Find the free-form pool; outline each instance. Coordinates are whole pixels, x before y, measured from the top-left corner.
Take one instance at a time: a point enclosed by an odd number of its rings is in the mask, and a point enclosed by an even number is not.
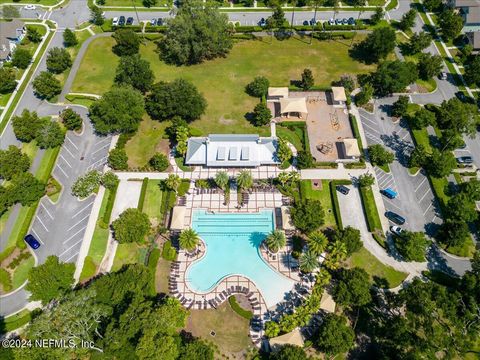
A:
[[[242,275],[251,280],[261,292],[268,308],[283,300],[284,294],[293,288],[294,281],[282,275],[269,266],[263,259],[260,253],[259,247],[264,239],[274,228],[274,215],[272,210],[264,210],[258,213],[241,214],[237,213],[209,213],[204,210],[197,210],[193,212],[192,227],[206,244],[206,254],[187,269],[186,278],[187,283],[192,290],[202,293],[206,293],[213,289],[222,279],[230,275]]]

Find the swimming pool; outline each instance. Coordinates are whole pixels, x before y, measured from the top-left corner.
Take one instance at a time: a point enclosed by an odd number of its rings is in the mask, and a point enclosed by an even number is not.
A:
[[[274,228],[274,217],[273,210],[264,210],[257,213],[240,214],[236,213],[208,213],[204,210],[194,210],[192,217],[192,227],[199,235],[207,246],[206,254],[187,269],[186,280],[189,287],[193,290],[200,293],[206,293],[213,289],[222,279],[230,275],[242,275],[253,281],[262,294],[268,307],[275,305],[283,299],[285,293],[291,290],[294,285],[294,281],[282,275],[269,266],[263,259],[258,248],[264,239]]]

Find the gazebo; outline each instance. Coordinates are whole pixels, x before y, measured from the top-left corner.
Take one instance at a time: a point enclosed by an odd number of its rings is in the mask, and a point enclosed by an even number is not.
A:
[[[280,98],[280,114],[289,117],[290,114],[298,114],[298,118],[302,118],[302,114],[305,114],[308,118],[308,112],[306,102],[306,97],[300,98]]]
[[[357,139],[353,138],[344,138],[343,141],[345,152],[346,157],[349,158],[355,159],[360,157],[361,153],[359,148]]]
[[[347,99],[344,87],[332,87],[333,101],[334,103],[338,105],[343,104],[347,101]]]
[[[322,297],[320,303],[320,309],[330,313],[334,313],[335,312],[336,304],[331,295],[325,290],[322,295]]]
[[[284,345],[288,345],[288,344],[297,346],[302,347],[304,346],[304,340],[299,328],[297,327],[292,331],[288,333],[269,339],[269,343],[273,351],[274,351],[278,348]]]
[[[175,206],[172,211],[172,213],[170,225],[170,229],[173,230],[183,230],[185,227],[185,217],[186,207],[184,206]]]
[[[268,90],[268,99],[271,100],[277,100],[281,98],[288,98],[289,96],[289,91],[288,87],[269,87]]]

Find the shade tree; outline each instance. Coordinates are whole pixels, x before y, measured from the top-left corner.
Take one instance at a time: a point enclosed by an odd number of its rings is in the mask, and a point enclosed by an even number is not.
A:
[[[136,54],[139,52],[140,44],[141,43],[140,39],[134,31],[130,29],[126,28],[121,28],[116,30],[112,36],[116,42],[112,49],[115,54],[119,56],[128,56]]]
[[[118,218],[112,224],[115,239],[120,243],[131,243],[135,242],[143,244],[145,236],[149,233],[151,226],[148,215],[135,208],[130,208],[122,212]]]
[[[429,53],[423,53],[419,55],[419,60],[417,65],[420,78],[424,80],[428,80],[435,76],[439,75],[442,70],[443,66],[443,58],[439,55],[433,55]]]
[[[80,115],[70,108],[65,108],[60,115],[60,119],[61,119],[65,127],[69,130],[74,130],[76,131],[81,129],[83,124],[83,121]]]
[[[425,254],[427,249],[430,244],[430,241],[426,237],[424,232],[418,232],[405,231],[401,233],[401,236],[396,236],[394,240],[396,248],[406,261],[415,261],[420,262],[425,261]]]
[[[318,229],[322,225],[324,224],[324,212],[323,207],[320,201],[316,200],[308,199],[303,199],[303,200],[295,202],[291,209],[291,215],[293,223],[297,229],[305,233],[310,233]]]
[[[68,28],[66,28],[63,34],[63,42],[66,47],[72,47],[78,44],[78,40],[76,36],[75,32]]]
[[[261,102],[255,105],[253,112],[252,119],[252,123],[256,126],[263,126],[269,124],[272,118],[272,113],[264,101]]]
[[[364,59],[369,62],[377,62],[380,60],[384,59],[394,50],[396,43],[396,38],[395,31],[390,27],[381,27],[376,29],[366,37],[366,39],[355,46],[354,53],[356,52]]]
[[[139,54],[133,54],[135,55],[121,56],[119,64],[116,70],[115,83],[129,85],[143,93],[147,92],[152,87],[154,80],[154,75],[149,62],[141,58]]]
[[[72,60],[69,52],[65,48],[56,47],[49,49],[47,56],[46,63],[48,71],[53,72],[51,73],[59,74],[63,72],[72,66]]]
[[[319,332],[315,339],[315,344],[318,346],[319,350],[330,356],[331,356],[346,352],[351,349],[354,345],[355,334],[352,328],[348,325],[345,317],[334,314],[327,314],[324,318],[319,330]]]
[[[38,146],[42,149],[50,148],[54,148],[59,146],[63,144],[65,137],[65,132],[57,121],[48,120],[38,131],[35,138]]]
[[[451,9],[445,9],[439,16],[439,23],[442,34],[443,37],[447,40],[453,39],[457,37],[460,33],[463,27],[463,19],[455,10]]]
[[[30,161],[29,156],[25,154],[17,147],[11,144],[6,150],[0,150],[0,178],[7,180],[7,181],[11,179],[14,175],[28,171],[30,167]]]
[[[392,116],[399,117],[401,117],[407,114],[409,101],[409,97],[404,95],[400,95],[398,99],[393,103],[392,108]]]
[[[375,145],[370,145],[368,148],[368,152],[371,163],[374,165],[382,166],[390,164],[394,161],[395,157],[393,153],[389,151],[386,150],[382,145],[378,144],[373,144]]]
[[[430,45],[432,40],[432,37],[428,32],[422,31],[418,33],[414,33],[411,37],[408,44],[409,51],[414,54],[420,52],[426,48]]]
[[[274,253],[278,252],[281,248],[285,246],[286,242],[286,240],[284,232],[279,230],[274,230],[270,233],[269,233],[265,239],[265,243],[267,247],[270,251]]]
[[[398,25],[399,26],[401,30],[406,31],[413,27],[415,23],[415,19],[418,12],[414,9],[410,9],[409,11],[404,14],[403,15]]]
[[[359,251],[362,247],[362,242],[360,232],[361,231],[350,226],[348,226],[341,230],[336,230],[332,237],[334,242],[338,241],[345,244],[348,256],[352,255],[355,252]]]
[[[0,68],[0,94],[6,94],[14,91],[17,87],[16,74],[14,69],[4,66]]]
[[[166,155],[162,153],[155,153],[149,161],[149,165],[156,171],[157,171],[161,172],[166,170],[167,169],[169,165],[169,161]]]
[[[46,71],[42,71],[33,81],[32,83],[35,95],[40,98],[48,100],[61,93],[62,87],[60,81],[50,72]]]
[[[118,146],[111,150],[110,150],[107,161],[109,166],[113,169],[116,170],[127,170],[128,168],[128,157],[126,151],[124,147],[118,147]]]
[[[394,61],[385,61],[381,63],[375,72],[371,74],[371,82],[377,94],[383,96],[394,93],[403,92],[408,85],[414,83],[418,78],[418,72],[416,66],[413,62],[405,62],[396,60]]]
[[[41,35],[39,31],[36,27],[28,26],[27,27],[27,39],[32,42],[34,43],[38,43],[42,40],[43,36]]]
[[[11,62],[12,66],[22,69],[26,69],[30,64],[33,56],[29,50],[18,47],[14,50]]]
[[[255,77],[253,81],[249,83],[246,87],[246,92],[251,96],[261,98],[267,95],[268,91],[269,84],[269,80],[266,77],[262,76],[257,76],[259,77]]]
[[[337,274],[338,278],[333,290],[333,296],[336,302],[346,307],[350,308],[361,307],[371,302],[372,298],[370,291],[371,284],[368,273],[362,268],[355,267],[351,269],[343,269]]]

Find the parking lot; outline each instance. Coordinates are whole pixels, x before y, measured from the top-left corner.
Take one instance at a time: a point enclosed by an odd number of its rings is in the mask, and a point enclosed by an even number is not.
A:
[[[368,145],[380,144],[396,154],[395,162],[390,165],[390,174],[375,166],[375,172],[380,189],[390,188],[399,194],[395,199],[390,199],[384,196],[382,197],[387,211],[392,211],[406,218],[406,223],[402,226],[407,229],[415,231],[425,231],[430,234],[441,220],[438,216],[438,208],[427,177],[421,171],[417,174],[411,175],[406,167],[408,156],[414,146],[409,130],[404,123],[394,123],[388,113],[389,107],[397,98],[389,98],[376,101],[374,115],[359,108],[361,122],[366,136]]]

